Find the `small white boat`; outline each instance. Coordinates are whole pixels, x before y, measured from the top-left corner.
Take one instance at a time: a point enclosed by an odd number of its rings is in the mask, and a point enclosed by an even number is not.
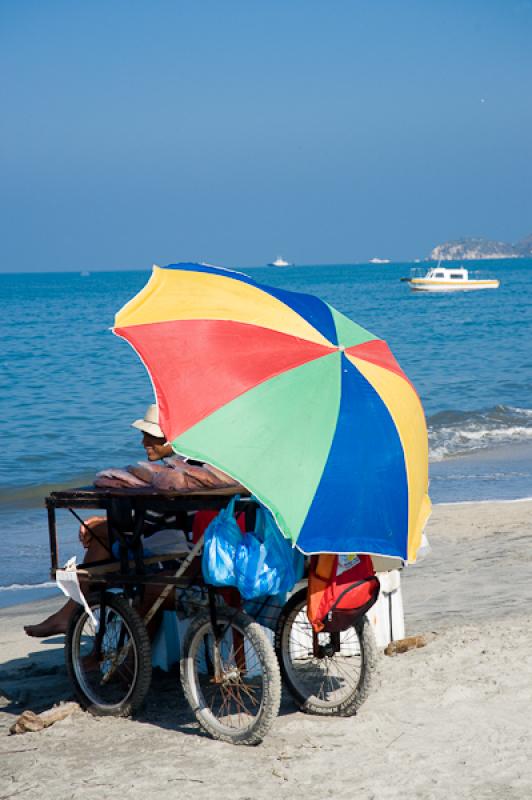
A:
[[[384,259],[375,257],[370,259],[369,263],[374,264],[386,264],[390,263],[390,259]]]
[[[470,278],[468,270],[463,267],[445,268],[439,264],[435,267],[430,268],[426,274],[422,277],[413,277],[401,279],[407,282],[412,290],[430,292],[442,292],[472,290],[487,289],[495,289],[499,287],[500,281],[496,279],[486,279]]]
[[[268,266],[283,267],[292,266],[292,264],[281,257],[280,256],[275,259],[275,261],[269,263]]]

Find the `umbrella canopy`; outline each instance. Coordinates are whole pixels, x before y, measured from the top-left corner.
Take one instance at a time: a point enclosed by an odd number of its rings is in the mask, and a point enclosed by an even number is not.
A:
[[[176,452],[215,465],[247,487],[271,510],[283,534],[304,552],[369,553],[414,560],[429,513],[427,429],[420,399],[385,343],[316,297],[261,285],[243,274],[207,265],[178,264],[163,268],[155,266],[148,284],[116,314],[114,333],[130,342],[147,368],[155,390],[161,428]]]

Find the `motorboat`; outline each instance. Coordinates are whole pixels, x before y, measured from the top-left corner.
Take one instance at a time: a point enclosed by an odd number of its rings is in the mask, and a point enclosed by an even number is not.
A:
[[[281,257],[279,255],[274,261],[269,263],[268,266],[283,267],[284,267],[292,266],[292,264]]]
[[[424,276],[413,276],[401,279],[407,282],[412,290],[430,292],[442,292],[487,289],[495,289],[500,287],[500,281],[496,279],[471,278],[468,270],[463,267],[441,267],[439,263],[436,267],[431,267]]]

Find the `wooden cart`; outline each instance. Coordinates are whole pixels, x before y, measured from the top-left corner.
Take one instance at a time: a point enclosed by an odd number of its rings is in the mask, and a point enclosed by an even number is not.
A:
[[[56,509],[68,509],[79,521],[78,510],[101,509],[106,513],[110,544],[118,543],[118,559],[82,564],[77,571],[87,598],[87,609],[81,605],[71,619],[65,642],[66,666],[80,703],[93,713],[103,715],[127,715],[141,707],[151,683],[151,648],[146,626],[175,588],[178,612],[189,617],[188,631],[181,650],[180,675],[184,694],[201,726],[215,738],[238,744],[256,744],[263,740],[278,712],[281,695],[281,675],[300,709],[326,715],[355,713],[368,694],[376,656],[374,640],[366,617],[340,638],[313,634],[306,615],[306,587],[274,604],[274,619],[265,619],[267,606],[271,612],[272,604],[268,599],[250,608],[228,606],[219,590],[205,583],[201,570],[203,535],[191,550],[146,558],[143,551],[143,532],[146,509],[164,512],[195,512],[199,510],[221,510],[237,491],[230,489],[160,493],[150,489],[107,489],[83,488],[52,492],[47,498],[52,578],[60,565]],[[246,491],[240,491],[235,510],[252,515],[255,502]],[[145,604],[153,586],[159,587],[155,601]]]

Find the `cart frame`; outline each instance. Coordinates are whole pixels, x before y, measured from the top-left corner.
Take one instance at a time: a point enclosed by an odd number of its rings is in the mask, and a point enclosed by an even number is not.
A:
[[[104,488],[83,487],[52,492],[45,500],[48,516],[51,575],[55,580],[60,561],[56,513],[58,509],[67,509],[83,524],[74,509],[99,509],[106,513],[110,545],[119,542],[119,558],[83,563],[76,571],[98,591],[94,605],[103,621],[91,633],[101,665],[103,658],[99,649],[105,636],[107,606],[128,632],[126,642],[115,646],[111,659],[110,675],[120,671],[121,663],[133,647],[136,654],[135,678],[138,688],[135,700],[122,703],[114,713],[130,713],[141,705],[151,681],[150,646],[145,627],[173,589],[201,588],[208,601],[196,607],[184,645],[181,663],[181,680],[186,698],[201,726],[215,738],[238,744],[258,744],[268,731],[279,710],[281,691],[281,673],[293,698],[303,711],[329,716],[354,714],[367,696],[376,662],[376,651],[369,622],[365,616],[351,630],[352,643],[348,644],[348,660],[343,662],[345,645],[338,635],[330,635],[325,646],[318,646],[318,634],[305,632],[303,671],[296,662],[299,657],[293,644],[302,625],[310,628],[306,615],[306,589],[298,591],[281,607],[275,631],[275,650],[260,624],[239,609],[218,605],[219,590],[204,581],[201,571],[188,569],[201,553],[204,539],[203,534],[188,554],[144,557],[141,539],[146,510],[179,511],[221,510],[236,494],[235,512],[245,512],[248,530],[252,528],[250,512],[254,511],[257,502],[243,486],[215,490],[159,492],[149,488]],[[201,693],[198,671],[190,654],[196,647],[211,648],[210,683],[230,697],[223,705],[237,705],[236,717],[245,716],[240,709],[249,694],[249,658],[244,652],[244,639],[247,654],[253,649],[261,676],[260,701],[251,716],[256,715],[242,732],[220,724],[213,714],[213,707]],[[83,671],[80,625],[85,625],[86,611],[80,606],[71,623],[65,646],[68,671],[81,702],[95,713],[113,714],[112,706],[106,710],[85,702],[77,678]],[[133,605],[149,584],[162,586],[160,594],[142,618]],[[179,567],[173,574],[149,573],[149,563],[178,559]],[[331,681],[330,672],[335,658],[339,660],[339,675]],[[118,588],[123,591],[123,600],[108,591]],[[110,682],[109,673],[101,678],[99,686]],[[227,665],[228,636],[231,664]],[[361,664],[355,664],[355,651]]]

